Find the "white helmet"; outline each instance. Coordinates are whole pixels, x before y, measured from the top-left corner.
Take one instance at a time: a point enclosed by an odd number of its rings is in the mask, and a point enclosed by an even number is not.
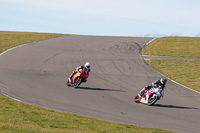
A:
[[[86,69],[90,69],[90,62],[86,62],[84,66]]]

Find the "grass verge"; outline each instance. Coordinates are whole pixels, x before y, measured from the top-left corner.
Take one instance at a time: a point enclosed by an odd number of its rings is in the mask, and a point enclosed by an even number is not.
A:
[[[200,57],[200,38],[198,37],[162,37],[164,38],[160,38],[156,39],[146,47],[142,50],[142,54],[145,55],[165,56],[180,57]],[[146,60],[146,62],[159,71],[174,80],[182,84],[200,92],[200,86],[199,88],[200,82],[200,60],[158,60],[155,59],[151,60]]]
[[[172,79],[179,82],[180,83],[191,88],[200,92],[200,60],[177,60],[173,59],[167,60],[161,60],[155,59],[153,60],[146,60],[146,62],[162,73],[166,75]]]
[[[86,117],[78,115],[68,113],[58,112],[39,107],[19,102],[11,100],[4,96],[0,95],[0,132],[2,133],[6,132],[21,133],[42,133],[40,132],[49,133],[85,133],[172,133],[172,132],[160,129],[152,128],[146,128],[137,126],[122,124],[115,123],[101,120],[98,120],[94,118]]]
[[[173,132],[161,129],[153,128],[148,128],[130,125],[116,123],[100,120],[93,118],[78,115],[50,110],[32,105],[15,101],[4,96],[0,95],[0,132],[3,133],[42,133],[40,132],[47,133],[88,133],[130,133],[171,133]],[[41,40],[59,36],[63,36],[63,34],[55,34],[37,33],[33,33],[27,32],[29,33],[19,32],[0,32],[0,51],[2,52],[8,49],[16,46],[21,44],[28,43]]]

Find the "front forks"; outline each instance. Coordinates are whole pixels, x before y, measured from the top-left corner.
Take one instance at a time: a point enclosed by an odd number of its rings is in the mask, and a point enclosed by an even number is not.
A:
[[[146,94],[146,105],[148,103],[149,95],[147,94],[148,92]]]

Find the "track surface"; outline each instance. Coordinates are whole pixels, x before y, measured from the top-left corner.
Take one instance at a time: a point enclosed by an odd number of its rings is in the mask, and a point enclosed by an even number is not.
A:
[[[155,127],[180,132],[190,133],[195,132],[200,132],[200,95],[194,92],[176,84],[170,81],[166,84],[165,96],[154,106],[147,106],[143,104],[134,103],[134,98],[141,88],[162,77],[159,73],[153,70],[150,66],[145,63],[139,53],[140,49],[153,38],[109,37],[87,36],[65,36],[32,43],[10,51],[0,56],[0,86],[2,93],[6,94],[21,101],[45,107],[56,110],[74,113],[84,115],[116,122],[143,126],[148,127]],[[66,86],[67,78],[76,67],[85,63],[87,61],[91,61],[91,74],[87,83],[81,84],[80,88],[76,89]]]

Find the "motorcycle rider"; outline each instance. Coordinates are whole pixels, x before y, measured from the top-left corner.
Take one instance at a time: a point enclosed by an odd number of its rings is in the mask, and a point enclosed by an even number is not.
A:
[[[76,70],[73,71],[69,78],[70,78],[71,82],[72,80],[72,78],[74,75],[75,74],[80,71],[80,70],[85,68],[85,71],[89,73],[90,71],[90,66],[91,66],[90,62],[86,62],[84,65],[80,66],[77,67]],[[88,81],[87,80],[86,78],[84,82]]]
[[[141,90],[139,94],[140,96],[144,95],[145,91],[151,89],[153,87],[157,88],[158,87],[160,86],[162,90],[164,90],[166,82],[167,82],[167,79],[166,78],[162,78],[159,80],[157,80],[150,85],[147,86]],[[162,91],[161,95],[163,98],[164,94],[164,91]]]

